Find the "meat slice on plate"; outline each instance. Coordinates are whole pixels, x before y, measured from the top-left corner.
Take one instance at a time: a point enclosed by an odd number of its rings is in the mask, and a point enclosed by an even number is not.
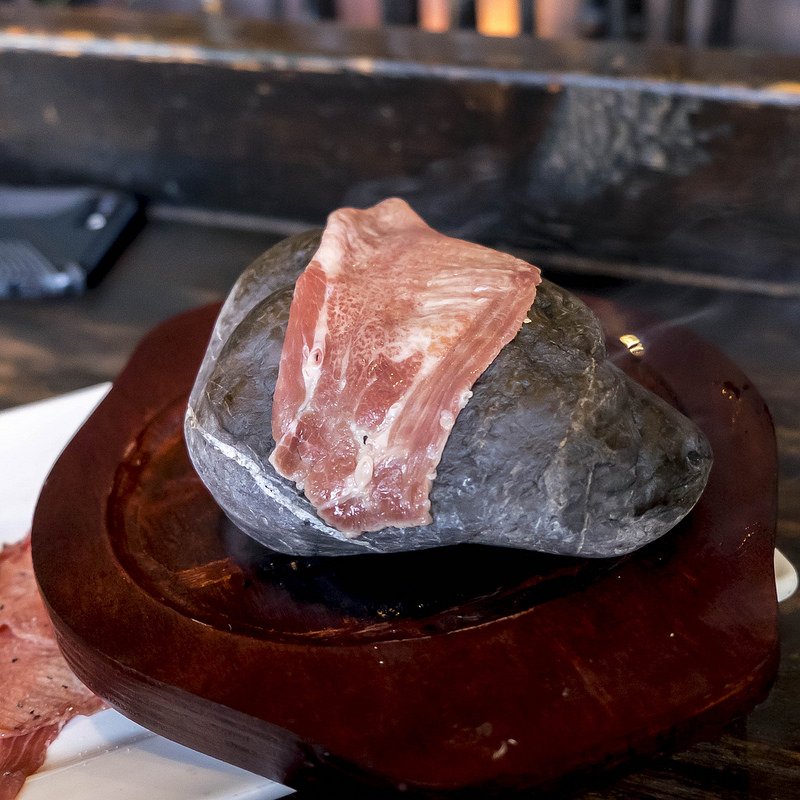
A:
[[[0,631],[7,626],[16,636],[28,639],[42,639],[53,643],[53,633],[51,625],[36,585],[31,557],[31,543],[29,537],[22,541],[5,547],[0,552]]]
[[[0,738],[0,800],[14,800],[22,789],[28,776],[37,770],[43,764],[48,746],[57,737],[62,725],[55,723],[34,728],[21,735]]]
[[[269,459],[280,474],[296,482],[324,520],[350,536],[383,528],[426,525],[431,522],[429,491],[443,449],[459,411],[468,401],[472,384],[520,328],[533,301],[540,278],[539,269],[512,256],[436,233],[403,200],[392,198],[368,210],[341,209],[330,215],[318,250],[296,284],[274,397],[272,426],[276,447]]]
[[[50,623],[36,584],[31,559],[30,538],[4,547],[0,553],[0,692],[0,800],[9,800],[17,795],[27,776],[43,764],[47,747],[68,720],[79,714],[90,714],[103,708],[104,704],[77,680],[58,649]]]

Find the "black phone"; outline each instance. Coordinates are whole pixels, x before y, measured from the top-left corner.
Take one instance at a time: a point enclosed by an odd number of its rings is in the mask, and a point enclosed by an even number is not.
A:
[[[0,298],[17,297],[33,298],[82,292],[97,284],[119,254],[139,229],[143,221],[142,204],[132,193],[89,187],[21,187],[0,185]]]

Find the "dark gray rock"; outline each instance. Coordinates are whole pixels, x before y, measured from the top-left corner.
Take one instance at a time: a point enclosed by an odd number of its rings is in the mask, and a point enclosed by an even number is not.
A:
[[[349,539],[320,520],[303,495],[267,462],[275,443],[271,434],[272,399],[294,283],[320,241],[318,231],[285,240],[262,256],[241,276],[222,310],[190,399],[185,428],[188,451],[202,480],[234,523],[268,548],[299,556],[392,552],[468,542],[515,547],[560,554],[603,557],[628,553],[666,533],[692,508],[704,488],[711,465],[710,446],[697,427],[675,409],[627,377],[607,359],[599,321],[578,298],[545,280],[528,315],[530,320],[475,383],[471,400],[459,415],[444,450],[431,493],[433,524],[414,528],[388,528]]]

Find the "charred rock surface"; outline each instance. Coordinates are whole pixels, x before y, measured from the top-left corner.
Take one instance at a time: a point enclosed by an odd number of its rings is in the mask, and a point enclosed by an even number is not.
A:
[[[351,539],[323,522],[295,485],[278,475],[267,460],[275,444],[271,432],[272,399],[295,280],[312,256],[320,239],[318,230],[286,240],[264,254],[241,276],[222,310],[190,398],[185,427],[186,442],[197,473],[234,523],[264,545],[277,551],[302,556],[404,551],[468,542],[590,557],[611,557],[632,551],[668,532],[692,507],[704,488],[711,465],[710,445],[694,423],[624,374],[607,359],[600,322],[577,297],[545,280],[540,286],[528,322],[473,385],[473,397],[459,415],[443,453],[431,492],[433,524],[423,527],[386,529]]]

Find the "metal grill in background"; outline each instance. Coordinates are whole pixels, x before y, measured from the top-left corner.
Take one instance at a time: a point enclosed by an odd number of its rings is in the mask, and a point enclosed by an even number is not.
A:
[[[333,22],[352,27],[413,26],[429,32],[442,34],[459,29],[474,30],[489,36],[530,36],[565,39],[609,39],[677,44],[695,47],[753,47],[775,53],[800,53],[800,0],[37,0],[49,4],[107,6],[149,12],[200,13],[279,21],[310,23],[318,21]],[[32,0],[11,0],[22,6]]]

